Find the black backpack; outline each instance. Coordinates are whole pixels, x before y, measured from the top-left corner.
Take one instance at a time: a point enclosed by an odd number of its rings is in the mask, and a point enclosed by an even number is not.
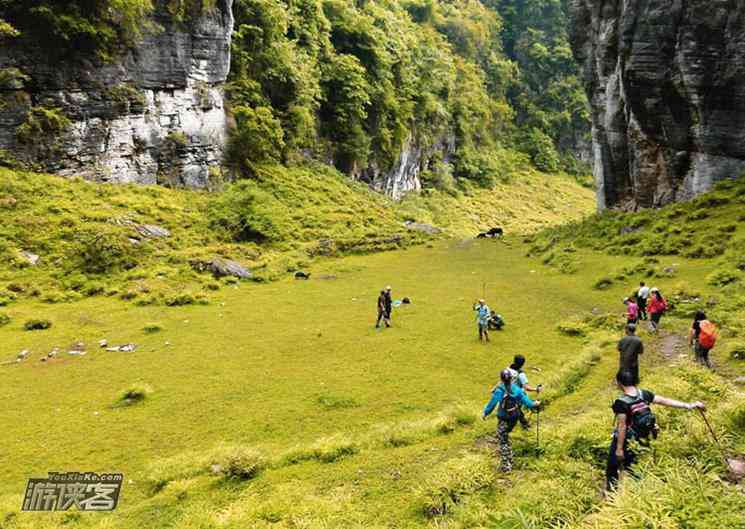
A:
[[[504,418],[508,420],[515,420],[519,418],[520,414],[520,406],[521,404],[518,398],[510,394],[507,388],[505,388],[505,395],[500,403],[500,409],[504,414]]]
[[[627,416],[630,420],[628,428],[631,432],[631,436],[635,438],[642,444],[648,443],[650,436],[655,439],[657,438],[658,428],[656,422],[656,418],[649,405],[642,397],[641,393],[635,397],[625,395],[620,399],[627,404],[629,408],[629,412]]]

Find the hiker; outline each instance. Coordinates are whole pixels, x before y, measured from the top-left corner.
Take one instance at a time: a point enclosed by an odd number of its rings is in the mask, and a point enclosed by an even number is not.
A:
[[[512,372],[508,369],[503,369],[500,374],[501,383],[493,389],[491,398],[483,411],[482,420],[486,420],[496,406],[498,419],[497,436],[500,444],[501,470],[505,472],[511,472],[513,455],[509,435],[518,421],[521,406],[525,406],[531,409],[538,409],[541,401],[532,401],[518,385],[512,383]]]
[[[386,307],[386,294],[385,290],[381,290],[379,296],[377,300],[377,314],[376,328],[380,328],[381,321],[384,321],[386,327],[390,327],[390,322],[388,314]]]
[[[616,426],[614,430],[609,450],[606,471],[606,487],[609,492],[614,489],[618,481],[623,468],[629,469],[633,475],[632,467],[636,461],[636,455],[629,445],[629,440],[635,440],[644,445],[648,444],[650,436],[656,439],[658,430],[654,414],[650,408],[650,404],[657,404],[669,407],[691,410],[698,409],[705,410],[705,405],[700,402],[686,403],[666,398],[655,394],[650,391],[637,388],[634,382],[633,373],[628,370],[622,370],[617,373],[616,380],[619,388],[623,394],[613,402],[612,407],[616,420]]]
[[[627,307],[627,324],[635,324],[638,322],[639,312],[639,307],[635,301],[628,297],[623,300],[623,302]]]
[[[706,314],[699,309],[695,314],[694,319],[689,334],[689,345],[694,348],[696,362],[706,366],[710,370],[712,367],[709,357],[709,353],[716,343],[717,335],[716,328],[713,323],[707,320]]]
[[[385,305],[385,315],[387,327],[391,327],[391,321],[393,304],[392,295],[392,289],[390,285],[386,286],[384,293],[385,299],[384,307]]]
[[[639,310],[639,318],[642,320],[648,320],[647,309],[647,304],[650,293],[650,288],[646,286],[645,282],[642,281],[636,295],[636,299]]]
[[[511,375],[511,382],[516,385],[525,392],[533,392],[540,393],[542,390],[542,384],[535,387],[529,385],[527,375],[524,373],[523,368],[526,360],[523,355],[518,354],[514,357],[513,362],[508,369]],[[527,430],[530,428],[530,424],[521,406],[520,411],[519,421],[523,429]]]
[[[633,384],[638,384],[640,380],[639,373],[639,355],[643,354],[644,350],[642,340],[636,334],[636,324],[630,323],[626,325],[626,336],[618,342],[617,349],[620,354],[619,363],[619,370],[627,370],[631,372],[633,376]]]
[[[505,324],[504,320],[501,315],[497,314],[495,311],[491,310],[490,313],[490,317],[488,323],[488,330],[494,330],[498,331],[502,329]]]
[[[650,290],[651,294],[651,300],[648,305],[648,311],[650,319],[650,329],[655,333],[658,329],[661,317],[667,309],[667,304],[660,292],[657,288],[653,288]]]
[[[477,321],[479,336],[479,340],[483,342],[489,342],[488,326],[491,315],[491,311],[486,304],[484,299],[480,299],[474,306],[474,309],[477,313]]]

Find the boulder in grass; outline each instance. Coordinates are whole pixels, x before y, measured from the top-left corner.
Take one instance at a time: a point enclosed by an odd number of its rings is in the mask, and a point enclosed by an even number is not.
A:
[[[27,251],[20,251],[19,253],[22,258],[26,261],[32,266],[36,266],[39,262],[40,258],[40,256]]]
[[[141,236],[145,238],[165,238],[170,237],[171,233],[168,229],[156,225],[142,224],[134,224],[133,227],[137,233]]]
[[[238,262],[222,258],[214,258],[207,261],[192,261],[191,264],[194,269],[201,272],[210,272],[216,277],[226,277],[230,276],[242,279],[247,279],[252,277],[251,272]]]
[[[421,223],[410,221],[406,221],[404,224],[406,228],[412,231],[417,231],[425,233],[431,235],[436,235],[442,233],[442,229],[432,225],[431,224]]]

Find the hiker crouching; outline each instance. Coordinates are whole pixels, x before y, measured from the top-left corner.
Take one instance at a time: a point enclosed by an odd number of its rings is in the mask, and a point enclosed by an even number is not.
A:
[[[629,446],[629,440],[635,440],[645,447],[649,442],[651,437],[656,439],[658,430],[655,416],[650,407],[651,403],[670,407],[690,410],[697,409],[705,410],[705,406],[702,402],[686,403],[666,398],[655,394],[650,391],[636,388],[634,381],[634,373],[629,370],[620,370],[617,375],[616,380],[622,395],[616,399],[612,405],[612,409],[616,418],[616,427],[613,433],[608,455],[606,470],[606,487],[609,492],[614,489],[620,477],[621,471],[625,468],[633,475],[632,467],[636,461],[636,456],[634,452]]]
[[[520,418],[522,405],[532,409],[537,409],[540,405],[540,401],[532,401],[518,385],[512,383],[512,372],[508,369],[503,369],[500,374],[501,383],[493,389],[491,399],[484,409],[482,419],[485,420],[496,407],[498,420],[497,435],[500,447],[501,467],[502,472],[511,472],[513,455],[509,435]]]

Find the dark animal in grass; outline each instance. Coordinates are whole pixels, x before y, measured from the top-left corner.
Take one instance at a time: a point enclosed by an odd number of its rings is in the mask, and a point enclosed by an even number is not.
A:
[[[410,298],[406,297],[405,296],[402,300],[402,304],[411,304],[411,302]]]
[[[306,280],[310,279],[311,274],[300,271],[299,271],[294,274],[295,279],[299,279]]]
[[[476,238],[497,238],[502,237],[504,233],[503,229],[499,227],[495,227],[488,230],[489,231],[479,233]]]

